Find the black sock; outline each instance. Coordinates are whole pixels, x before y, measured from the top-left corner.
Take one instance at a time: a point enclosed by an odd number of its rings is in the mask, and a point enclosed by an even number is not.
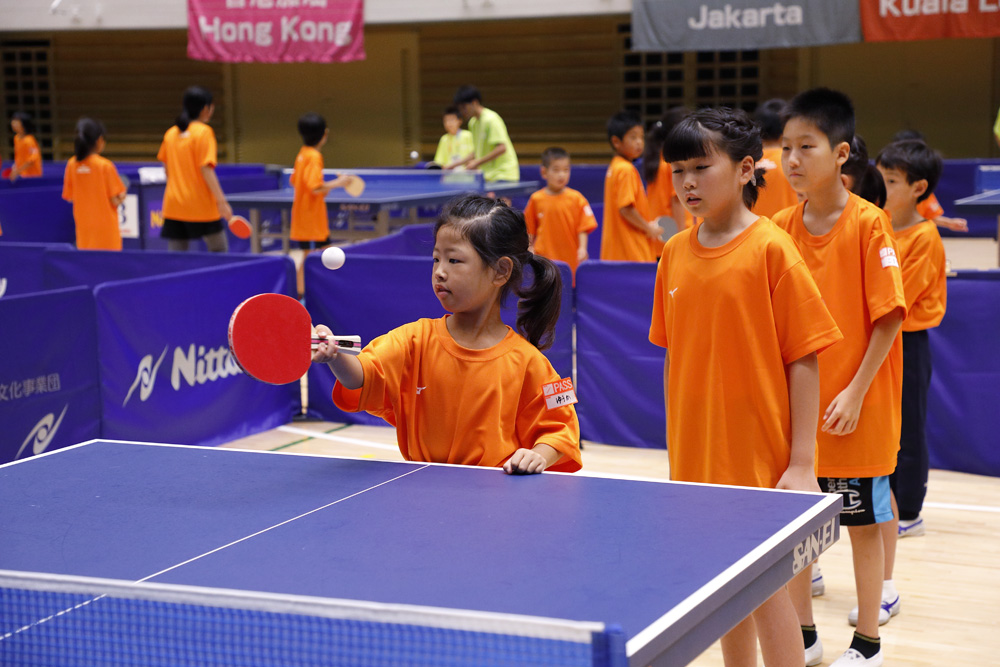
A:
[[[810,626],[800,626],[801,628],[805,648],[808,648],[814,645],[818,637],[815,624]]]
[[[867,637],[855,631],[850,648],[854,649],[861,653],[866,659],[870,659],[880,651],[880,639]]]

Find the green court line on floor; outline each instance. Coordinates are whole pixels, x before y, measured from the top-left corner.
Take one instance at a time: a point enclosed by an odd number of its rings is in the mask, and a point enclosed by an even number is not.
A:
[[[310,436],[292,442],[269,450],[273,452],[282,450],[308,441],[315,438]],[[326,431],[325,432],[327,434],[343,430],[344,430],[353,426],[352,424],[344,424],[340,426]],[[295,432],[301,432],[299,429]]]

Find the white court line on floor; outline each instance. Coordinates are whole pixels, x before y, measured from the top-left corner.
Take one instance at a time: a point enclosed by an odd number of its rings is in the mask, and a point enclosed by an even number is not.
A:
[[[369,447],[388,451],[399,452],[398,446],[381,444],[359,439],[345,437],[322,432],[287,426],[279,426],[277,430],[284,432],[313,438]]]
[[[930,502],[925,502],[924,507],[939,509],[956,510],[993,513],[1000,513],[1000,507],[992,506],[946,503]]]

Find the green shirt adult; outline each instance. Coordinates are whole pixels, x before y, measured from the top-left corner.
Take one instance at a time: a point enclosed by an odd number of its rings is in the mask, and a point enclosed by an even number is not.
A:
[[[480,165],[485,181],[520,181],[520,175],[518,159],[504,122],[498,114],[490,109],[484,107],[478,117],[469,118],[469,128],[473,135],[474,155],[477,160],[501,144],[506,146],[505,152],[494,159]]]

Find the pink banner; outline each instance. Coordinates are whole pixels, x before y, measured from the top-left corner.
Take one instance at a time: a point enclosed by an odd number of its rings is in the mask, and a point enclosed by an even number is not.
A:
[[[188,56],[193,59],[210,61],[279,63],[298,62],[343,62],[364,59],[363,0],[188,0],[188,17],[189,27]]]

